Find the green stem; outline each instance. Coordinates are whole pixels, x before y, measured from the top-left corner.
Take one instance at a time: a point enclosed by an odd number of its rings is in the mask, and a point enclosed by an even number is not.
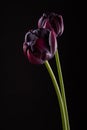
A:
[[[67,124],[65,112],[64,106],[61,94],[59,88],[59,87],[54,74],[52,70],[48,61],[46,61],[45,64],[46,67],[52,80],[54,86],[57,96],[59,103],[61,115],[62,122],[63,130],[69,130],[67,128]]]
[[[59,78],[60,86],[61,93],[64,105],[66,117],[67,122],[67,126],[68,130],[70,130],[69,118],[68,113],[66,99],[65,92],[63,78],[61,68],[60,60],[59,59],[59,55],[58,51],[56,51],[55,56],[55,57],[57,68]]]

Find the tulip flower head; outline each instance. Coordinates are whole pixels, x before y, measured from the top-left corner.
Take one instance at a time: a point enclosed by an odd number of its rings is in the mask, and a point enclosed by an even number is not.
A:
[[[46,28],[50,30],[54,30],[54,31],[56,34],[56,36],[61,36],[64,30],[64,25],[62,16],[54,13],[49,13],[51,14],[47,15],[44,13],[41,17],[38,22],[38,28]]]
[[[36,64],[42,64],[47,60],[51,59],[54,55],[57,49],[57,40],[55,34],[55,32],[54,31],[50,31],[46,29],[42,28],[34,30],[33,30],[26,33],[25,38],[25,40],[23,46],[23,50],[25,54],[28,58],[31,63]]]

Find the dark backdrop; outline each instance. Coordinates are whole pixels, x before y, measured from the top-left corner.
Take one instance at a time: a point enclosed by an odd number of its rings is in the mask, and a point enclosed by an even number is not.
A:
[[[81,48],[81,37],[80,18],[79,14],[81,13],[80,9],[80,5],[72,1],[66,1],[61,0],[57,1],[53,0],[54,1],[48,0],[45,2],[36,0],[38,1],[31,0],[26,4],[4,4],[1,11],[2,15],[2,30],[0,47],[1,59],[1,86],[0,84],[1,92],[1,106],[0,117],[2,122],[0,126],[1,130],[5,130],[9,129],[14,130],[18,129],[18,130],[22,129],[26,130],[30,129],[31,130],[35,129],[42,130],[48,129],[49,130],[55,130],[59,129],[62,130],[61,123],[61,119],[59,107],[54,89],[50,78],[44,65],[31,65],[25,57],[23,53],[22,47],[24,39],[25,34],[28,30],[33,28],[37,28],[37,23],[40,16],[45,12],[54,12],[62,15],[64,20],[65,29],[63,34],[58,40],[58,46],[63,75],[64,79],[67,102],[69,113],[70,120],[71,130],[77,130],[81,129],[82,125],[82,117],[83,113],[82,109],[83,104],[81,96],[81,91],[82,93],[81,86],[81,52],[80,54]],[[54,57],[50,62],[57,77]]]

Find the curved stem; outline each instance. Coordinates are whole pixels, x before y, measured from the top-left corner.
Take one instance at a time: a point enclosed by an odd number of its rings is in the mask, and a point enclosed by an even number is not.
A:
[[[54,86],[57,96],[60,108],[61,116],[63,128],[63,130],[69,130],[67,128],[67,124],[65,112],[64,106],[61,94],[59,88],[59,87],[56,80],[55,76],[52,70],[48,61],[46,61],[45,64],[46,67],[52,80]]]
[[[69,118],[68,113],[66,99],[65,92],[63,78],[61,68],[61,64],[60,63],[58,49],[55,54],[55,57],[57,68],[59,78],[60,86],[61,93],[64,105],[65,111],[67,122],[67,126],[68,130],[70,130]]]

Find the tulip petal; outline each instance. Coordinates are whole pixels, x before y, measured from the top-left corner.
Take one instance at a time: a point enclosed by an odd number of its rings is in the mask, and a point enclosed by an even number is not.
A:
[[[60,27],[60,31],[59,36],[61,36],[64,30],[64,24],[63,19],[61,15],[58,16],[60,20],[59,21]]]
[[[27,56],[29,60],[32,64],[43,64],[45,62],[40,58],[38,58],[33,55],[28,49],[27,51]]]
[[[56,53],[57,47],[57,42],[56,35],[54,31],[50,31],[49,38],[49,42],[51,54],[54,55],[55,51]]]
[[[45,22],[43,26],[43,28],[48,29],[51,31],[52,29],[53,31],[53,29],[49,21],[47,20],[45,20]]]
[[[41,17],[38,21],[38,28],[42,28],[44,24],[47,17],[47,16],[44,12],[42,17],[41,15]]]
[[[26,54],[27,56],[26,51],[28,46],[25,44],[25,41],[23,44],[23,51],[26,57]]]

